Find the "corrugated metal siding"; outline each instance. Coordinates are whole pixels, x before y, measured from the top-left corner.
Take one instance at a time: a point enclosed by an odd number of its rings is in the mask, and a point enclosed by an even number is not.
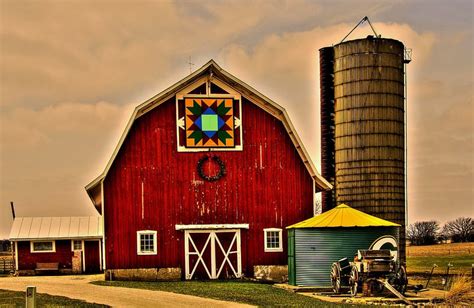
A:
[[[295,229],[295,237],[296,285],[303,286],[331,286],[330,278],[330,268],[332,263],[342,258],[346,257],[351,261],[358,249],[368,249],[374,240],[384,235],[392,235],[398,240],[398,227],[369,227],[367,228],[325,228],[303,229]]]
[[[123,268],[184,267],[184,249],[183,232],[175,230],[175,224],[226,224],[249,223],[251,228],[242,231],[242,261],[243,271],[246,276],[253,276],[253,265],[287,265],[287,233],[283,232],[283,252],[264,252],[263,228],[275,227],[282,228],[313,216],[313,181],[292,142],[281,121],[246,99],[242,99],[243,151],[212,152],[225,163],[227,174],[217,182],[207,182],[200,178],[196,170],[197,163],[206,153],[177,153],[175,98],[172,98],[141,117],[134,123],[104,182],[104,193],[106,245],[106,265],[108,269]],[[136,252],[136,230],[157,230],[158,255],[138,256]],[[142,181],[144,189],[144,213],[142,217]]]

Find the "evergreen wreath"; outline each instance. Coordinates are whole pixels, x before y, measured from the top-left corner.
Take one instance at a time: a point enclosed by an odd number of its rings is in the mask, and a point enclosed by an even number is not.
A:
[[[219,171],[216,175],[212,176],[207,175],[204,173],[203,166],[205,162],[209,160],[209,156],[203,156],[198,162],[197,167],[197,171],[200,177],[207,181],[212,182],[216,181],[225,176],[226,172],[225,164],[222,161],[218,156],[213,156],[212,159],[215,162],[219,165]]]

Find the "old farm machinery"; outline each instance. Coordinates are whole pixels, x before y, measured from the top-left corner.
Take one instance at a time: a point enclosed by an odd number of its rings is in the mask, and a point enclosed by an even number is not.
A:
[[[352,296],[355,296],[361,288],[364,295],[367,296],[382,292],[386,288],[398,297],[404,299],[403,295],[407,286],[407,276],[405,267],[396,262],[391,254],[390,250],[359,250],[352,263],[346,257],[332,264],[331,271],[331,282],[335,293],[341,293],[341,290],[348,287]]]

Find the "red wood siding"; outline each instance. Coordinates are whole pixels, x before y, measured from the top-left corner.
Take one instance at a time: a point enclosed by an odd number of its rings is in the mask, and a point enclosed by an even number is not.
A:
[[[36,267],[36,263],[46,263],[55,262],[59,263],[59,269],[72,269],[72,259],[73,253],[71,250],[71,240],[56,240],[56,252],[40,253],[30,253],[30,241],[22,241],[18,242],[18,264],[19,270],[34,270]]]
[[[181,267],[184,271],[184,247],[183,232],[175,230],[175,224],[223,224],[250,223],[250,230],[242,230],[242,262],[244,275],[253,275],[253,265],[287,264],[287,244],[285,227],[312,216],[313,210],[313,182],[281,122],[246,99],[242,101],[243,152],[215,152],[226,165],[227,175],[215,182],[205,182],[199,176],[196,170],[197,163],[206,153],[177,153],[175,102],[173,98],[138,119],[132,127],[104,182],[106,253],[106,265],[108,269],[159,267]],[[153,256],[138,256],[136,252],[136,230],[158,230],[158,254]],[[284,252],[280,253],[264,253],[263,228],[282,227]],[[141,181],[144,185],[144,217],[142,220]]]

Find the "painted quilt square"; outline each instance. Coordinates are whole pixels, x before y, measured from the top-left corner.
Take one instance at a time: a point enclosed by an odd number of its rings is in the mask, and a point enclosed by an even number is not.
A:
[[[234,120],[233,99],[229,98],[185,98],[185,120],[186,142],[186,147],[207,147],[211,148],[218,147],[234,147]]]

